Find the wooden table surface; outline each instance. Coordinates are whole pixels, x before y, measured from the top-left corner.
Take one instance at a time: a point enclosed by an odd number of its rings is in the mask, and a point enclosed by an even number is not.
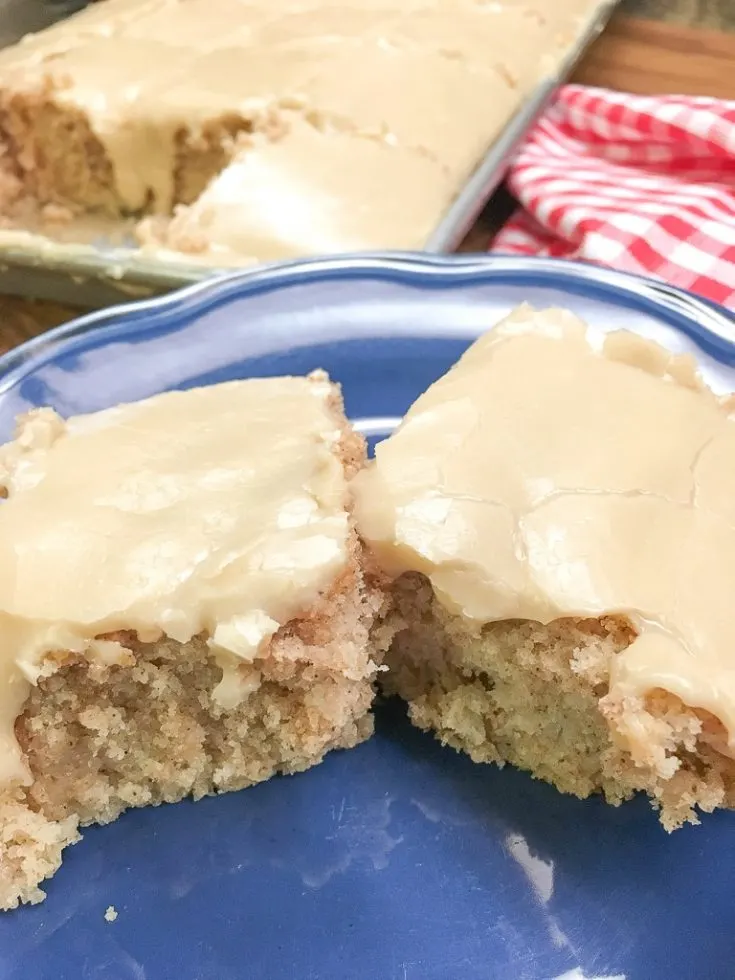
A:
[[[603,86],[646,94],[681,92],[735,99],[735,0],[623,0],[620,10],[580,65],[574,80],[586,84]],[[0,296],[0,352],[73,316],[79,312],[58,305]],[[509,206],[501,194],[480,221],[462,250],[484,251],[500,214]],[[0,14],[3,5],[18,0],[0,0]]]
[[[735,0],[713,0],[713,6],[723,3],[732,4],[729,22],[733,31],[688,26],[683,20],[662,21],[619,15],[615,16],[603,34],[592,47],[577,71],[575,80],[585,84],[597,85],[645,94],[680,93],[735,99]],[[634,0],[637,6],[655,5],[659,0]],[[681,8],[689,4],[689,0],[681,0]]]
[[[735,30],[735,3],[731,0],[623,0],[621,7],[621,14],[628,14],[670,23],[677,23],[692,27],[726,30]]]

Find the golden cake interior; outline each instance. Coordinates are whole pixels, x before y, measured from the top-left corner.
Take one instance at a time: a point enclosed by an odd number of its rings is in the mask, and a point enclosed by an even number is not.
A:
[[[635,631],[623,618],[562,619],[546,624],[519,620],[498,622],[478,627],[448,613],[436,599],[429,582],[417,573],[406,573],[393,584],[390,609],[375,632],[382,646],[389,638],[383,689],[408,701],[410,721],[479,763],[512,764],[554,785],[559,791],[583,798],[602,792],[609,803],[618,804],[644,791],[660,811],[661,822],[668,831],[698,819],[697,812],[735,806],[735,760],[723,753],[723,725],[707,711],[688,707],[663,689],[621,705],[609,695],[611,666],[616,657],[629,646]],[[634,728],[640,745],[635,761],[620,730]]]
[[[168,640],[142,644],[134,635],[116,637],[130,653],[130,665],[106,667],[64,656],[54,673],[34,687],[15,730],[33,779],[31,786],[0,791],[0,909],[13,908],[19,901],[38,902],[45,896],[38,884],[60,867],[63,848],[79,839],[79,826],[110,822],[128,807],[152,805],[241,789],[280,773],[296,773],[317,763],[332,749],[351,748],[372,734],[371,702],[375,665],[368,655],[368,630],[378,604],[376,593],[364,583],[356,559],[340,588],[308,617],[290,624],[272,639],[268,655],[258,659],[252,667],[252,691],[243,703],[226,712],[211,696],[222,675],[203,636],[183,644]]]

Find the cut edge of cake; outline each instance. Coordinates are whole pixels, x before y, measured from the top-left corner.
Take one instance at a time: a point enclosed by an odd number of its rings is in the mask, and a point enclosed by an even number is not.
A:
[[[387,671],[380,682],[385,692],[407,701],[409,717],[418,728],[431,732],[444,744],[466,753],[476,763],[512,764],[564,792],[583,799],[601,792],[608,803],[618,805],[642,791],[651,799],[667,832],[698,821],[697,810],[710,813],[718,807],[735,808],[735,761],[720,751],[725,740],[723,725],[708,712],[684,705],[677,697],[659,688],[644,698],[614,699],[609,692],[610,667],[616,655],[629,646],[636,633],[625,617],[607,616],[596,619],[559,619],[545,625],[534,621],[511,620],[479,625],[450,613],[438,602],[427,579],[419,573],[405,573],[392,584],[387,609],[374,631],[376,647],[384,652]]]

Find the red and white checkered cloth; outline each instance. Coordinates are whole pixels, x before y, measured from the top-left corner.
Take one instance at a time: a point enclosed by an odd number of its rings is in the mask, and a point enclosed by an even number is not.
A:
[[[581,259],[622,270],[657,277],[735,309],[735,101],[679,96],[643,97],[569,84],[561,89],[556,101],[534,128],[512,164],[508,185],[523,207],[495,237],[491,251]]]

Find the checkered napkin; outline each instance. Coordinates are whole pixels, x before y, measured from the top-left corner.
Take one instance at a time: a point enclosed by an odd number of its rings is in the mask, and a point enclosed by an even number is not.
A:
[[[553,105],[535,127],[512,164],[508,185],[522,207],[496,236],[490,249],[495,252],[581,259],[626,271],[657,277],[735,309],[735,101],[679,96],[643,97],[569,84],[562,89]]]

